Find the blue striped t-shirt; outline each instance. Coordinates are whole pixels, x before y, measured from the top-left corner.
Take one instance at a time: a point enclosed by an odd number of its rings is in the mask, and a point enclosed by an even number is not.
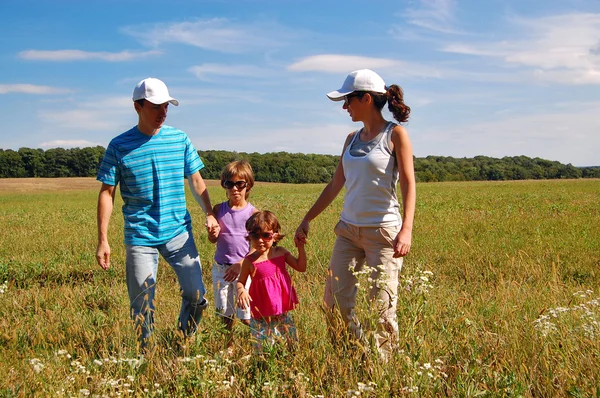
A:
[[[155,136],[149,136],[140,132],[137,126],[114,138],[109,144],[97,175],[97,180],[109,185],[120,185],[120,191],[124,204],[122,209],[124,218],[124,244],[144,246],[154,246],[163,244],[185,231],[191,231],[191,217],[186,207],[184,178],[202,169],[204,165],[192,143],[184,132],[175,128],[163,125],[160,131]]]

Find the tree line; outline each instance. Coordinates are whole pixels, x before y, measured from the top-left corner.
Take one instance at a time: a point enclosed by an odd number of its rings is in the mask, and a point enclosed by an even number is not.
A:
[[[497,180],[600,178],[600,166],[580,167],[548,160],[523,156],[496,158],[477,156],[473,158],[458,158],[439,156],[428,156],[423,158],[415,158],[415,174],[418,182]],[[251,163],[257,181],[291,183],[322,183],[330,181],[339,160],[339,155],[326,155],[279,152],[262,154],[216,150],[197,151],[206,166],[201,172],[205,179],[219,179],[221,171],[226,164],[234,160],[245,159]],[[21,148],[17,151],[0,149],[0,178],[43,177],[91,177],[95,176],[105,151],[103,146],[66,149],[56,148],[46,150],[26,148]]]

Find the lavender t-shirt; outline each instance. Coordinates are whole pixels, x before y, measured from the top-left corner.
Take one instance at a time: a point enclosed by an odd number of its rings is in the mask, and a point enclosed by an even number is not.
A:
[[[220,264],[232,264],[238,262],[246,256],[249,250],[249,243],[246,238],[247,232],[245,228],[245,223],[255,211],[255,207],[249,203],[242,209],[232,209],[227,201],[220,204],[218,212],[216,216],[220,226],[220,233],[217,242],[216,250],[214,260]]]

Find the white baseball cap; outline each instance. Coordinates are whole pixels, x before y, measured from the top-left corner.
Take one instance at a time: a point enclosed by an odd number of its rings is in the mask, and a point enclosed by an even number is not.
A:
[[[178,107],[179,102],[174,98],[169,95],[168,89],[165,83],[158,79],[149,77],[139,82],[134,89],[132,97],[133,101],[144,99],[154,104],[159,105],[168,102]]]
[[[387,92],[385,84],[382,78],[378,74],[371,70],[367,69],[361,69],[352,72],[348,75],[340,89],[331,92],[326,95],[333,101],[339,101],[343,100],[345,96],[355,91],[365,91],[379,93],[385,93]]]

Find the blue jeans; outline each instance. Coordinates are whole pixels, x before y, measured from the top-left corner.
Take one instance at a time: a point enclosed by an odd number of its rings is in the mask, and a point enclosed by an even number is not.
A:
[[[202,271],[199,255],[192,235],[186,231],[166,243],[155,247],[126,245],[126,278],[130,302],[131,315],[141,347],[145,349],[153,329],[155,304],[154,300],[159,258],[159,252],[175,271],[179,282],[182,301],[178,326],[185,337],[194,334],[201,319],[203,311],[208,304],[204,296],[206,292],[202,276]]]

